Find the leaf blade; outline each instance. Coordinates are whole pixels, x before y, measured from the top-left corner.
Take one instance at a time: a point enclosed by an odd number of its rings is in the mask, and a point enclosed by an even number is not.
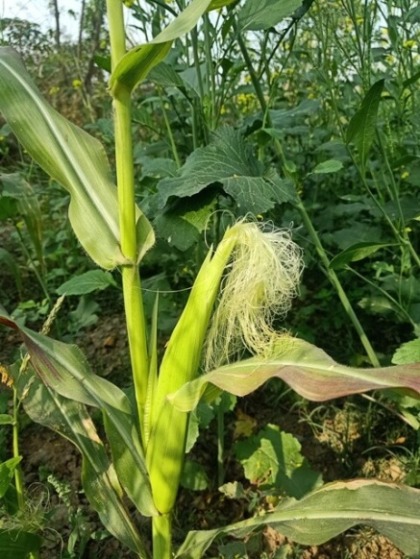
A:
[[[221,391],[226,391],[237,396],[244,396],[254,391],[269,379],[275,377],[280,378],[300,395],[309,400],[320,402],[352,394],[356,394],[371,390],[389,388],[408,388],[420,393],[420,363],[398,366],[367,369],[349,367],[338,364],[322,350],[307,342],[296,338],[285,337],[270,357],[260,358],[256,357],[221,367],[185,385],[178,391],[167,398],[181,411],[190,411],[195,408],[203,395],[208,399],[212,399]]]
[[[256,529],[266,525],[274,527],[287,537],[303,545],[320,545],[348,529],[358,525],[368,525],[391,539],[402,551],[414,559],[420,558],[420,490],[372,480],[353,480],[349,482],[334,482],[326,485],[298,501],[291,500],[276,508],[274,512],[253,518],[225,527],[208,531],[190,532],[176,555],[176,559],[199,559],[215,538],[224,535],[232,535],[236,537],[245,537]]]
[[[100,266],[106,269],[111,269],[118,265],[127,263],[120,249],[120,239],[117,190],[112,181],[109,164],[104,150],[100,142],[67,120],[58,113],[44,100],[27,72],[17,52],[8,47],[0,47],[0,102],[1,110],[15,135],[31,156],[49,175],[63,186],[70,194],[69,217],[75,233],[83,247],[92,259]],[[137,232],[139,248],[138,260],[154,244],[153,231],[146,217],[136,207]]]

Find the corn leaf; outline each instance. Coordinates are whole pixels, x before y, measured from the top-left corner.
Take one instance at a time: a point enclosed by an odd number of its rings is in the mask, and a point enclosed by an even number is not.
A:
[[[103,444],[99,438],[94,425],[85,407],[60,396],[47,386],[43,385],[37,377],[27,372],[19,375],[16,371],[13,377],[26,412],[31,419],[57,432],[71,441],[78,448],[82,455],[82,482],[86,496],[93,508],[99,515],[105,527],[118,539],[142,557],[147,557],[143,544],[137,531],[123,502],[123,492],[118,480],[113,466],[110,462]]]
[[[69,217],[75,233],[84,249],[97,264],[106,269],[111,269],[118,265],[126,263],[120,249],[117,190],[112,181],[109,165],[105,152],[100,142],[58,114],[42,97],[26,70],[18,54],[12,48],[2,47],[0,51],[0,109],[18,140],[38,164],[70,193]],[[155,241],[151,225],[137,207],[137,237],[139,249],[138,261]]]
[[[281,505],[272,512],[215,530],[190,532],[176,555],[176,559],[199,559],[215,538],[224,535],[230,535],[243,538],[256,529],[269,525],[294,541],[304,545],[319,545],[357,525],[368,525],[388,537],[406,554],[412,558],[420,558],[420,490],[374,480],[354,480],[349,482],[336,482],[328,484],[297,501],[292,499]]]
[[[103,411],[105,418],[105,426],[113,455],[115,468],[119,478],[127,494],[142,514],[148,516],[156,513],[151,494],[150,484],[139,436],[130,403],[125,394],[115,385],[93,373],[80,350],[75,346],[71,346],[34,332],[18,324],[0,310],[0,322],[19,331],[29,353],[33,369],[44,385],[65,398],[87,405],[97,407]]]
[[[111,76],[110,83],[111,92],[117,99],[121,94],[125,95],[133,90],[136,85],[146,78],[151,69],[164,60],[170,49],[174,40],[188,33],[197,23],[200,17],[204,14],[211,3],[211,0],[194,0],[160,33],[148,44],[135,47],[126,53],[118,63]]]
[[[294,338],[284,337],[269,357],[256,357],[221,367],[185,385],[180,390],[168,397],[177,408],[183,411],[189,411],[195,408],[202,396],[209,400],[217,396],[220,391],[226,391],[237,396],[244,396],[254,391],[270,378],[276,377],[280,378],[299,394],[308,400],[317,401],[324,401],[348,395],[361,393],[375,389],[396,388],[408,388],[420,394],[420,363],[379,368],[356,368],[344,366],[337,363],[322,350],[305,341]]]

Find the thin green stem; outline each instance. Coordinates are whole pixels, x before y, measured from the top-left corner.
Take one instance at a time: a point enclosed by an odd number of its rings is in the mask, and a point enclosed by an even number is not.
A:
[[[152,517],[153,551],[153,559],[171,559],[172,555],[172,513]]]
[[[330,266],[330,262],[321,241],[301,200],[299,199],[296,206],[301,215],[306,228],[315,246],[317,252],[323,264],[329,279],[331,283],[334,287],[346,312],[350,319],[373,366],[379,367],[380,363],[372,346],[347,296],[335,271]]]
[[[148,355],[146,329],[140,277],[137,261],[136,207],[135,200],[133,151],[131,129],[131,103],[130,92],[126,91],[113,100],[115,132],[116,171],[117,177],[121,250],[128,263],[122,267],[122,280],[126,321],[134,386],[141,431],[143,423],[143,413],[146,400],[148,377]],[[112,64],[113,70],[126,51],[122,3],[114,0],[107,0]]]
[[[336,273],[330,266],[330,262],[319,236],[311,220],[301,199],[298,194],[299,190],[295,174],[288,171],[289,165],[284,155],[282,147],[278,139],[274,139],[274,147],[277,155],[282,165],[286,175],[292,179],[296,186],[295,190],[296,194],[295,206],[300,213],[305,226],[312,240],[330,281],[335,289],[344,308],[351,321],[370,360],[373,366],[378,367],[380,364],[375,352],[353,308],[346,294]],[[239,32],[238,33],[238,43],[247,67],[267,126],[271,127],[272,124],[267,104],[259,81],[254,68],[246,46]]]
[[[161,107],[164,120],[174,159],[178,168],[182,167],[181,166],[181,162],[178,151],[170,122],[168,116],[161,90],[158,88],[159,98],[161,103]]]
[[[12,439],[12,443],[13,457],[16,458],[20,456],[19,447],[19,423],[18,416],[19,406],[18,401],[17,392],[14,388],[13,393],[13,420]],[[23,473],[19,464],[14,471],[15,485],[17,498],[18,510],[23,511],[25,507]]]

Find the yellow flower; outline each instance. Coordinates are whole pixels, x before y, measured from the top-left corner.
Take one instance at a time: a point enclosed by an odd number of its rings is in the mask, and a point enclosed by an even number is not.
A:
[[[416,41],[412,39],[411,40],[407,40],[403,42],[402,47],[403,45],[403,48],[409,49],[413,48],[416,44]]]
[[[407,170],[405,171],[401,174],[401,179],[404,180],[408,178],[410,174]]]
[[[79,79],[74,79],[72,82],[72,84],[73,88],[77,89],[81,87],[82,85],[82,81]]]
[[[55,95],[60,91],[60,87],[58,86],[52,86],[49,90],[49,95],[51,95],[51,96]]]

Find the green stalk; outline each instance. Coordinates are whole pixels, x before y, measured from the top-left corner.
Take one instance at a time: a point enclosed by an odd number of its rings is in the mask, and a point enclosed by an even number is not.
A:
[[[172,553],[172,513],[152,517],[152,524],[153,546],[153,559],[171,559]]]
[[[20,456],[19,447],[19,429],[18,412],[19,408],[18,403],[17,391],[13,388],[13,418],[12,441],[13,457],[16,458]],[[24,485],[22,471],[19,463],[14,471],[15,487],[16,488],[17,502],[19,511],[23,511],[25,507],[24,492]]]
[[[134,180],[134,169],[131,127],[131,103],[130,92],[126,91],[113,100],[115,131],[116,173],[117,177],[121,249],[129,264],[122,267],[122,280],[126,321],[134,386],[141,431],[143,423],[143,415],[146,398],[148,378],[148,355],[146,329],[140,278],[137,259],[136,214]],[[107,11],[108,15],[111,50],[112,70],[124,55],[126,51],[123,12],[123,4],[114,0],[107,0]]]
[[[315,246],[317,252],[325,268],[328,278],[335,289],[343,306],[355,329],[366,352],[373,366],[378,367],[380,366],[379,360],[344,290],[338,277],[334,270],[330,268],[330,261],[320,239],[301,199],[298,194],[299,190],[296,184],[296,178],[293,173],[288,172],[288,164],[285,158],[282,147],[278,139],[274,139],[274,148],[283,166],[285,173],[292,179],[295,184],[296,200],[294,203],[301,216],[307,230]],[[256,73],[244,41],[239,31],[236,28],[239,46],[243,56],[262,111],[264,115],[264,121],[268,127],[272,126],[271,120],[268,108],[261,86],[260,82]]]
[[[161,105],[162,112],[165,124],[172,151],[173,156],[177,166],[177,168],[181,168],[181,162],[175,140],[170,122],[168,116],[165,106],[165,103],[162,94],[161,88],[158,88],[158,93]]]

